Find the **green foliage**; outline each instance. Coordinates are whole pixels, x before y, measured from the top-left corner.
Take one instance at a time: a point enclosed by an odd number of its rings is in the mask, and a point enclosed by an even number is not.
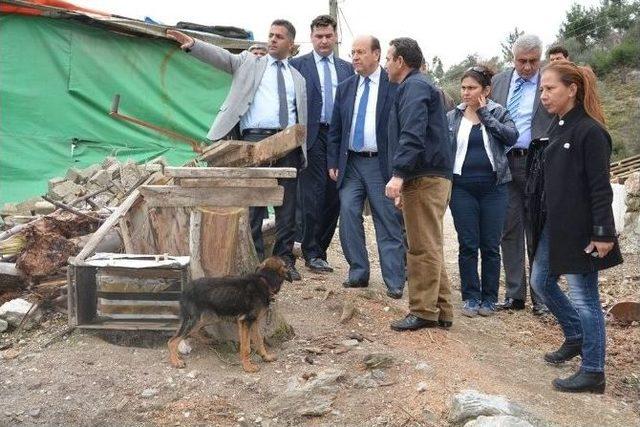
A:
[[[514,43],[520,36],[524,34],[524,31],[519,31],[517,25],[513,32],[509,33],[506,39],[506,42],[501,42],[501,51],[504,63],[509,63],[513,62],[513,55],[512,48]]]
[[[612,137],[613,145],[612,160],[617,160],[634,155],[640,154],[640,140],[638,136],[640,132],[640,110],[637,106],[640,102],[640,81],[628,81],[627,72],[618,70],[614,70],[599,82],[599,91],[605,115],[607,127]]]

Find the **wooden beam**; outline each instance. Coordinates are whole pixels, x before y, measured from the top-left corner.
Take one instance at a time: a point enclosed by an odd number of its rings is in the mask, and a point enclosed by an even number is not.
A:
[[[267,164],[282,158],[297,148],[302,146],[306,138],[306,127],[302,125],[295,125],[257,142],[235,141],[229,140],[216,144],[205,151],[199,158],[200,161],[205,161],[211,166],[257,166]]]
[[[83,248],[75,257],[74,263],[76,263],[84,261],[88,255],[92,254],[95,249],[109,231],[126,213],[140,195],[139,188],[138,188],[133,191],[111,215],[102,224]],[[144,182],[154,182],[155,179],[161,177],[161,173],[154,173]]]
[[[272,178],[295,178],[297,173],[296,168],[282,168],[260,167],[255,168],[235,167],[164,167],[164,175],[168,177],[179,178],[244,178],[249,179]]]
[[[140,187],[140,192],[150,207],[177,207],[200,206],[231,207],[270,206],[278,206],[282,204],[285,189],[281,186],[269,187],[222,187],[200,188],[184,188],[179,186],[147,185]]]
[[[178,185],[182,187],[191,188],[216,187],[273,187],[278,185],[277,179],[270,179],[262,178],[256,179],[236,178],[182,178]]]

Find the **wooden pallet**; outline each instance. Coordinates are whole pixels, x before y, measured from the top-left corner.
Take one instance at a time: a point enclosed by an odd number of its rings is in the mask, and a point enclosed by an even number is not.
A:
[[[612,182],[618,183],[622,184],[629,176],[635,172],[640,171],[640,155],[636,155],[618,161],[610,164],[610,178]]]

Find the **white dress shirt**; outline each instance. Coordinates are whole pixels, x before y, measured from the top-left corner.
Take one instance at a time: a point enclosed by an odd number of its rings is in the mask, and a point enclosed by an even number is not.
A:
[[[456,136],[457,142],[456,152],[453,171],[453,174],[462,175],[462,170],[467,152],[470,133],[473,125],[472,121],[463,116]],[[480,124],[482,133],[484,147],[488,158],[492,166],[493,171],[495,172],[495,165],[490,146],[489,138],[484,125]]]
[[[279,113],[279,103],[277,77],[277,68],[276,59],[269,55],[266,55],[268,62],[263,76],[250,106],[246,113],[241,117],[240,124],[241,131],[252,128],[276,129],[280,128]],[[297,122],[295,98],[295,87],[288,60],[282,60],[284,66],[283,73],[286,89],[287,103],[289,115],[288,123],[289,127]]]
[[[324,84],[324,64],[322,60],[323,56],[319,55],[314,49],[313,54],[319,78],[320,84],[320,91],[322,96],[323,108],[322,107],[321,112],[320,123],[327,123],[324,112],[325,99]],[[329,69],[331,74],[332,88],[332,96],[334,100],[337,87],[338,81],[334,58],[334,54],[332,53],[327,56],[329,63]]]
[[[376,123],[376,116],[378,92],[380,83],[381,69],[379,65],[375,72],[368,76],[370,80],[369,85],[369,91],[364,130],[364,147],[361,151],[368,152],[377,152]],[[353,139],[359,105],[365,86],[365,77],[360,76],[358,80],[358,84],[355,101],[352,120],[349,144],[350,149],[353,150]]]

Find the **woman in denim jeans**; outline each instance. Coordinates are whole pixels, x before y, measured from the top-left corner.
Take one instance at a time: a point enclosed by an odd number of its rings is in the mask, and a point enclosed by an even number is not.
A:
[[[499,104],[487,99],[490,94],[493,72],[485,66],[475,66],[464,72],[461,81],[461,92],[463,103],[447,114],[454,157],[453,184],[450,205],[459,242],[459,265],[463,305],[462,314],[469,317],[488,316],[494,313],[498,295],[500,268],[500,243],[508,202],[507,182],[512,181],[505,150],[517,141],[518,131],[507,110]],[[478,250],[482,256],[481,275],[478,274]]]
[[[555,61],[543,70],[541,80],[541,101],[545,108],[555,116],[548,132],[549,139],[542,153],[542,185],[537,185],[544,190],[537,195],[543,207],[544,222],[535,253],[530,282],[561,325],[565,340],[558,350],[543,355],[548,363],[559,364],[580,355],[582,359],[580,369],[569,378],[553,380],[553,386],[560,391],[604,393],[606,383],[604,371],[606,341],[604,319],[598,293],[598,271],[621,263],[622,259],[618,245],[611,204],[613,195],[609,179],[609,166],[612,140],[605,128],[604,118],[597,94],[595,76],[589,68],[579,67],[569,61]],[[558,286],[558,276],[565,275],[569,289],[569,297]]]

